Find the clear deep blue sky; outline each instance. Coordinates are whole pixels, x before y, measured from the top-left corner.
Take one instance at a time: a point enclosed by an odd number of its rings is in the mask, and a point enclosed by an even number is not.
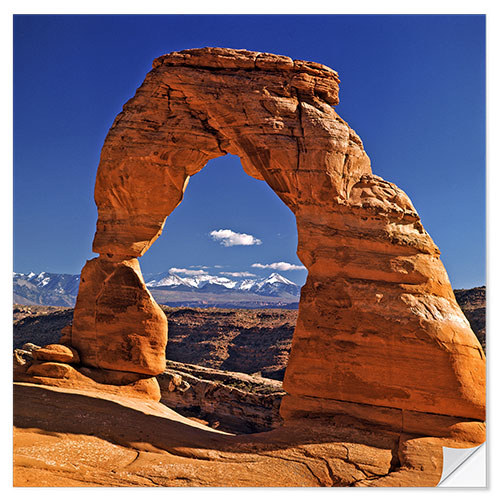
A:
[[[340,72],[341,84],[339,114],[358,132],[372,161],[373,171],[406,191],[420,214],[425,227],[439,247],[453,286],[459,288],[485,284],[485,18],[481,16],[172,16],[43,16],[14,16],[14,271],[78,273],[86,260],[93,257],[91,247],[97,214],[93,199],[93,188],[101,146],[114,118],[142,82],[154,58],[168,52],[196,47],[217,46],[270,52],[322,63]],[[252,268],[251,263],[287,262],[300,265],[296,255],[296,231],[294,217],[267,185],[244,174],[237,157],[226,157],[213,161],[190,181],[184,200],[167,221],[163,235],[140,261],[144,272],[158,272],[177,267],[224,265],[226,271],[249,271],[265,276],[271,271]],[[210,238],[209,232],[220,228],[253,235],[262,241],[262,245],[225,247]],[[280,273],[301,284],[305,278],[304,270]]]

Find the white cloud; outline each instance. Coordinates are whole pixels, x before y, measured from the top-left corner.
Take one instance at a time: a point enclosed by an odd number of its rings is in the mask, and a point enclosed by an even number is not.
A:
[[[305,270],[306,268],[302,265],[295,265],[290,263],[284,262],[277,262],[269,264],[254,263],[251,267],[255,268],[266,269],[270,269],[282,271]]]
[[[220,274],[229,276],[234,277],[255,277],[256,275],[252,273],[248,272],[220,272]]]
[[[209,269],[209,266],[196,265],[192,265],[190,266],[189,267],[189,268],[202,269]]]
[[[219,230],[210,231],[210,235],[214,241],[219,241],[222,245],[227,247],[240,245],[241,246],[245,246],[258,245],[262,244],[262,241],[249,234],[239,233],[233,231],[229,229],[219,229]]]
[[[177,268],[173,267],[169,269],[169,273],[174,274],[183,274],[193,276],[203,275],[207,274],[205,270],[198,270],[182,268]]]

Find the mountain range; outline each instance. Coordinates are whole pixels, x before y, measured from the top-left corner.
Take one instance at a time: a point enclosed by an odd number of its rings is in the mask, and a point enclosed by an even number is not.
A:
[[[13,302],[18,304],[27,305],[74,306],[76,298],[78,292],[80,275],[58,274],[43,272],[37,274],[33,272],[27,273],[19,273],[13,272]]]
[[[266,278],[249,279],[244,277],[237,279],[203,273],[192,276],[183,276],[170,272],[154,274],[145,274],[146,285],[158,303],[172,306],[205,307],[240,307],[249,308],[272,307],[297,308],[300,293],[300,286],[277,273],[272,273]],[[38,274],[32,273],[13,273],[14,303],[25,305],[74,306],[79,286],[79,275],[61,274],[43,272]]]

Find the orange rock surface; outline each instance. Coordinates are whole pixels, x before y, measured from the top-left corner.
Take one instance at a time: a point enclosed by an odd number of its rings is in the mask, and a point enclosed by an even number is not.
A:
[[[281,412],[286,422],[339,415],[386,424],[400,432],[423,433],[428,436],[463,436],[464,428],[481,426],[485,416],[485,358],[481,347],[456,302],[438,249],[424,228],[408,196],[396,186],[372,174],[369,159],[358,136],[332,108],[338,103],[338,73],[322,65],[270,54],[209,47],[168,54],[156,59],[142,86],[115,119],[102,148],[95,189],[98,218],[93,248],[100,255],[84,266],[71,332],[66,331],[64,342],[76,348],[84,366],[156,376],[165,369],[166,319],[145,287],[137,260],[161,234],[167,217],[181,201],[190,177],[200,171],[210,159],[230,153],[239,156],[247,174],[266,181],[296,216],[298,232],[298,256],[310,273],[301,293],[298,320],[284,382],[286,393]]]
[[[80,362],[79,356],[76,350],[68,346],[63,345],[59,344],[49,344],[42,348],[33,351],[33,358],[38,361],[52,361],[66,363],[74,363],[76,364]]]
[[[122,393],[115,394],[90,392],[76,387],[72,389],[42,386],[29,383],[17,383],[14,388],[14,486],[229,486],[308,486],[434,486],[440,481],[443,461],[443,447],[472,447],[479,443],[473,439],[484,439],[484,425],[481,433],[481,424],[473,423],[476,432],[446,438],[403,432],[343,415],[330,419],[315,419],[314,425],[307,421],[295,421],[269,432],[239,436],[218,431],[183,417],[160,403],[132,397]]]
[[[73,390],[73,389],[86,390],[94,394],[111,394],[156,401],[161,400],[161,392],[157,378],[134,373],[84,367],[76,368],[66,363],[52,362],[35,362],[26,367],[16,367],[14,379],[18,382],[25,382],[63,388]]]
[[[167,339],[167,321],[163,312],[154,300],[146,287],[136,258],[117,262],[97,258],[88,262],[82,271],[79,290],[71,332],[66,332],[65,341],[77,349],[84,365],[113,370],[133,372],[150,375],[160,374],[165,369],[165,351]]]

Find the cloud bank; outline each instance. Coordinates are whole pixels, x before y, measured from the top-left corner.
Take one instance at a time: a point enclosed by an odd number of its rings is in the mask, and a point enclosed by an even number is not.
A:
[[[220,229],[211,231],[210,234],[213,240],[218,242],[222,245],[226,247],[235,246],[245,246],[258,245],[262,244],[262,241],[249,234],[235,232],[229,229]]]
[[[297,265],[285,262],[277,262],[269,264],[254,263],[251,267],[255,268],[266,269],[271,269],[281,271],[303,270],[307,269],[302,265]]]

